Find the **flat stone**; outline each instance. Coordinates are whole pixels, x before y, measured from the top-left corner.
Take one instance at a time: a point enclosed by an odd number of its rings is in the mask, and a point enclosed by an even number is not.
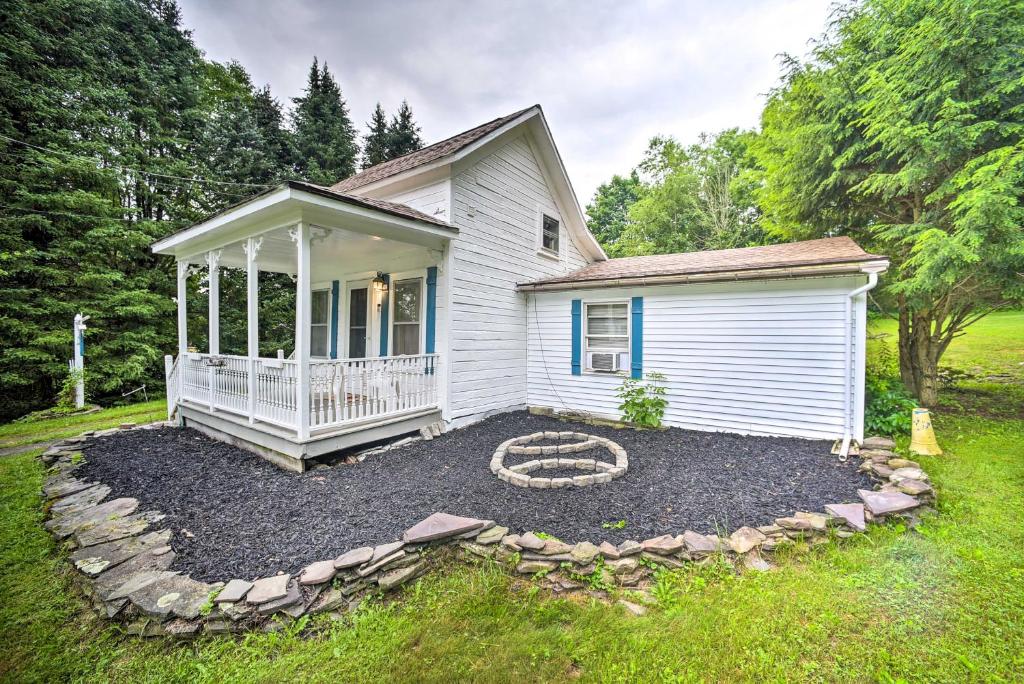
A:
[[[277,600],[287,596],[289,583],[291,578],[291,574],[281,574],[256,580],[246,595],[246,602],[255,605],[262,604]]]
[[[775,523],[786,530],[795,531],[808,531],[812,529],[812,525],[810,520],[804,518],[794,517],[784,517],[775,519]]]
[[[330,581],[335,575],[337,571],[333,560],[313,562],[303,570],[300,576],[299,584],[304,585],[310,585],[321,584]]]
[[[301,607],[302,601],[302,595],[299,589],[298,583],[294,581],[289,581],[285,586],[283,595],[275,599],[268,601],[259,603],[256,609],[259,614],[264,615],[269,615],[278,612],[285,612],[291,614],[289,609],[295,606]],[[255,587],[249,591],[250,598]],[[290,577],[287,574],[278,577]],[[293,617],[298,617],[298,615],[293,615]]]
[[[763,533],[751,527],[745,526],[738,529],[729,536],[729,544],[733,551],[739,554],[744,554],[755,548],[767,538]]]
[[[146,530],[150,524],[163,520],[166,516],[158,511],[147,511],[139,514],[110,519],[85,529],[77,529],[74,535],[75,543],[80,547],[87,547],[126,538],[140,534]]]
[[[861,444],[861,449],[890,449],[895,448],[895,441],[887,437],[875,436],[869,436]]]
[[[532,560],[521,560],[516,567],[516,571],[521,574],[537,574],[535,573],[554,570],[558,565],[554,562],[550,561]]]
[[[758,526],[756,529],[766,535],[770,536],[774,534],[779,534],[783,532],[783,527],[773,524],[769,525]]]
[[[858,490],[858,494],[864,502],[867,509],[873,516],[878,516],[913,509],[920,505],[917,499],[901,492],[878,492],[867,490]]]
[[[646,615],[647,609],[643,606],[623,599],[619,599],[616,604],[623,606],[628,613],[638,617]]]
[[[357,575],[361,577],[366,577],[408,556],[404,550],[400,549],[388,555],[383,557],[362,567],[357,570]]]
[[[584,541],[576,544],[569,553],[573,561],[579,564],[584,565],[592,562],[599,552],[599,548],[588,541]]]
[[[680,537],[675,537],[668,534],[646,540],[641,543],[642,549],[644,551],[661,555],[669,555],[677,553],[683,548],[684,540]]]
[[[131,537],[80,549],[71,554],[70,559],[78,570],[89,576],[95,576],[128,560],[144,552],[164,546],[169,543],[171,536],[170,529],[158,532],[153,532],[137,537]]]
[[[58,516],[69,515],[95,506],[108,496],[111,490],[109,486],[100,484],[93,486],[55,501],[51,506],[49,511],[51,516]]]
[[[826,512],[843,520],[850,527],[859,531],[864,531],[866,527],[863,504],[855,504],[830,504],[825,506]]]
[[[518,544],[521,538],[519,534],[511,534],[502,538],[501,543],[502,547],[516,551],[521,551],[522,547]]]
[[[498,547],[493,544],[484,545],[474,542],[464,541],[460,543],[460,548],[461,548],[479,557],[489,558],[493,556]]]
[[[145,572],[157,572],[168,571],[173,563],[176,554],[172,551],[167,553],[156,553],[161,547],[157,547],[138,554],[111,568],[105,569],[94,579],[92,584],[95,594],[101,598],[109,599],[110,595],[132,577]]]
[[[555,539],[545,540],[543,547],[537,551],[538,553],[546,556],[566,554],[571,553],[574,548],[574,546]]]
[[[913,496],[918,496],[933,492],[932,485],[922,481],[914,479],[902,479],[897,485],[898,490],[903,493]]]
[[[50,499],[65,497],[95,486],[97,483],[78,479],[71,477],[65,478],[55,478],[47,483],[43,488],[44,495]]]
[[[519,536],[516,544],[523,549],[538,551],[544,547],[545,541],[536,536],[532,531]]]
[[[888,461],[887,465],[895,470],[902,468],[920,468],[920,466],[917,462],[903,458],[893,458]]]
[[[373,547],[361,547],[349,551],[341,555],[333,561],[335,569],[343,569],[358,566],[368,562],[372,559],[374,552]]]
[[[910,479],[924,481],[928,479],[927,474],[919,468],[913,467],[902,467],[895,470],[889,475],[889,480],[895,483],[898,483],[906,479]]]
[[[884,464],[880,463],[873,463],[869,469],[876,475],[881,478],[888,478],[892,474],[893,470],[888,466]]]
[[[617,547],[606,541],[602,541],[598,548],[601,555],[606,559],[612,560],[620,558],[621,554]]]
[[[818,513],[800,511],[795,513],[794,518],[806,520],[810,523],[812,530],[819,531],[825,531],[828,527],[828,519],[825,515]]]
[[[436,512],[407,530],[402,535],[403,541],[407,543],[422,543],[451,537],[482,528],[486,521],[456,516],[441,512]]]
[[[719,547],[718,543],[706,536],[690,530],[686,530],[682,536],[683,543],[686,549],[690,554],[697,555],[704,555],[714,553],[718,551]]]
[[[253,587],[253,583],[240,579],[231,579],[215,598],[213,603],[234,603],[243,599],[249,590]]]
[[[386,591],[398,586],[418,575],[424,567],[423,563],[419,562],[409,566],[383,573],[378,579],[378,584],[382,590]]]
[[[642,545],[638,542],[631,540],[626,540],[618,545],[617,548],[620,557],[626,557],[638,554],[643,550]]]
[[[199,616],[202,607],[207,601],[213,589],[212,585],[196,581],[186,576],[176,575],[162,578],[128,595],[129,600],[144,614],[156,618],[167,618],[173,615],[186,619],[193,619]]]
[[[764,572],[772,570],[774,566],[763,558],[756,554],[749,554],[743,557],[743,566],[750,570]]]
[[[404,546],[404,542],[399,541],[381,545],[374,547],[372,556],[370,560],[371,563],[375,563],[399,550]]]
[[[333,611],[338,609],[347,604],[348,598],[340,589],[330,588],[319,596],[310,606],[308,613],[315,614]]]
[[[685,563],[674,556],[664,555],[643,551],[640,557],[652,562],[674,569],[679,569],[685,567]]]
[[[181,573],[162,570],[153,570],[151,571],[143,571],[126,578],[122,583],[107,594],[104,600],[108,601],[116,601],[120,599],[125,599],[131,594],[153,583],[170,576],[177,576]]]
[[[76,530],[92,527],[113,518],[127,516],[135,512],[139,505],[138,500],[133,498],[119,498],[86,508],[70,514],[54,518],[45,525],[54,535],[61,539],[71,536]]]
[[[639,560],[634,557],[627,557],[614,560],[609,560],[605,562],[605,566],[611,570],[614,575],[622,575],[630,573],[636,570],[639,565]]]
[[[569,487],[573,486],[573,478],[565,477],[559,477],[555,478],[550,478],[550,489],[557,489]]]
[[[483,545],[489,545],[498,543],[508,534],[509,528],[496,525],[478,534],[475,538],[475,543]]]

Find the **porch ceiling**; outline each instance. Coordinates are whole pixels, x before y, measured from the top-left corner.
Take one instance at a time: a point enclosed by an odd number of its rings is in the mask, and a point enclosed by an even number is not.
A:
[[[423,246],[339,228],[330,229],[318,227],[313,229],[310,260],[311,277],[314,282],[333,279],[340,274],[383,270],[388,272],[408,270],[436,264],[440,256],[440,251]],[[259,270],[266,272],[296,273],[297,245],[291,238],[287,226],[261,234],[262,242],[257,259]],[[222,247],[220,267],[245,269],[246,257],[243,248],[244,240]],[[186,260],[197,265],[205,265],[204,253]]]

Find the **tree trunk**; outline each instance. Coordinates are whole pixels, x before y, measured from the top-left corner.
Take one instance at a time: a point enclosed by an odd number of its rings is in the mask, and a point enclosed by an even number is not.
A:
[[[939,341],[932,334],[933,322],[931,310],[912,310],[901,296],[899,301],[899,358],[901,379],[907,388],[924,407],[935,406],[938,398],[938,360],[942,352]]]

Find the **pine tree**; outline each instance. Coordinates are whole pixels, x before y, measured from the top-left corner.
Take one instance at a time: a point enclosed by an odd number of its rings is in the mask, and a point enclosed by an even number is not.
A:
[[[293,120],[296,148],[296,169],[300,176],[313,183],[329,185],[354,173],[359,150],[354,127],[349,117],[348,110],[340,89],[325,63],[321,69],[314,57],[304,95],[293,99],[294,106]]]
[[[387,154],[387,159],[393,159],[418,150],[424,146],[420,134],[421,129],[414,121],[412,112],[407,101],[403,100],[398,114],[393,117],[389,129],[389,140]]]
[[[280,103],[271,93],[268,85],[255,92],[252,104],[257,126],[269,151],[273,154],[278,171],[274,180],[281,180],[294,175],[295,154],[294,143],[291,133],[284,125],[284,119]]]
[[[370,132],[364,137],[362,167],[364,169],[385,161],[389,159],[390,128],[384,110],[378,101],[370,121],[366,124]]]

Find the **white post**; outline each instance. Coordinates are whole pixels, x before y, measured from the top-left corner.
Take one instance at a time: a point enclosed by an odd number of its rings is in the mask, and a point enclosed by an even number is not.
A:
[[[83,323],[90,318],[79,313],[74,316],[74,336],[73,334],[74,353],[73,370],[77,373],[76,386],[76,408],[83,409],[85,405],[84,376],[84,331],[87,326]]]
[[[185,261],[177,261],[177,294],[178,316],[178,337],[179,369],[178,378],[179,386],[178,390],[179,402],[184,395],[185,357],[188,350],[187,311],[187,281],[190,271],[190,265]]]
[[[262,243],[262,238],[248,238],[244,246],[247,259],[247,345],[248,367],[248,416],[250,424],[255,422],[257,383],[256,372],[256,360],[259,354],[258,341],[258,269],[256,258]]]
[[[175,405],[177,398],[171,386],[171,382],[174,362],[174,357],[171,355],[164,355],[165,367],[165,372],[167,403],[167,418],[169,422],[172,418],[175,410]],[[170,401],[174,396],[174,402]]]
[[[208,352],[211,357],[219,354],[219,270],[220,250],[215,250],[207,253],[206,258],[208,269]],[[211,412],[215,411],[216,367],[211,364],[208,369],[209,407]]]
[[[297,244],[296,315],[295,350],[298,369],[297,406],[299,439],[308,439],[310,430],[310,368],[309,364],[310,350],[311,297],[310,256],[310,230],[308,224],[301,221],[291,233],[293,239]]]

